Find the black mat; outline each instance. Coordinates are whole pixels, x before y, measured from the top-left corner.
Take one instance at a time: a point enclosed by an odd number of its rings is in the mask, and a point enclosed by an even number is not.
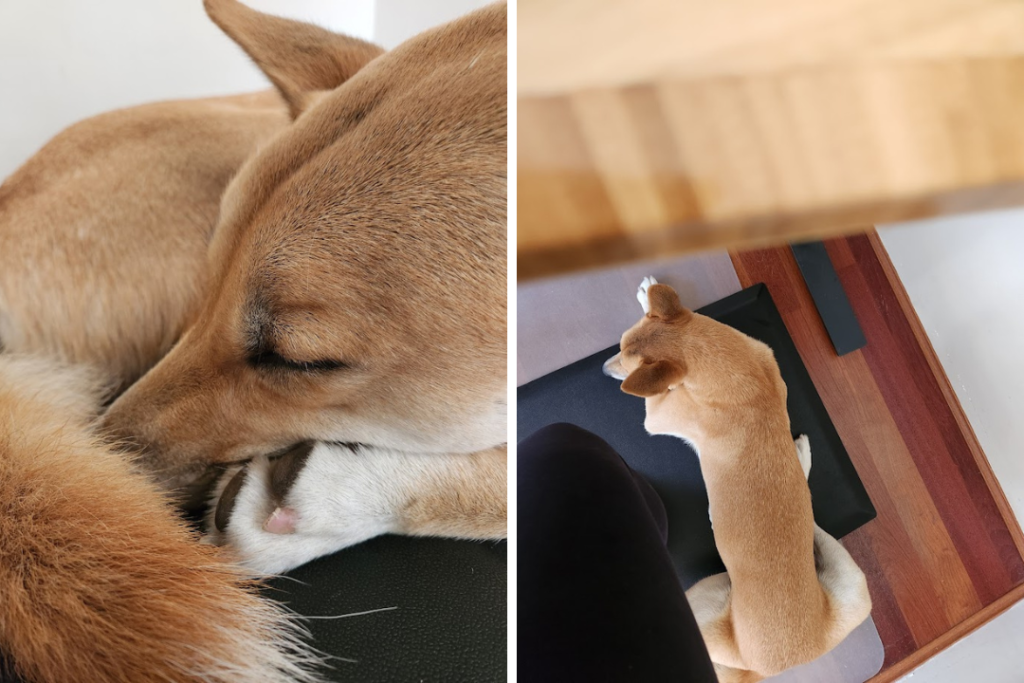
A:
[[[284,603],[299,614],[310,617],[333,617],[353,615],[342,618],[314,618],[304,622],[313,635],[312,646],[328,657],[329,668],[318,670],[324,680],[340,683],[504,683],[507,679],[507,544],[503,542],[476,542],[385,535],[306,564],[270,582],[265,595]],[[24,683],[14,675],[12,664],[0,651],[0,683]]]
[[[337,619],[312,619],[307,622],[316,648],[332,656],[356,661],[334,660],[324,677],[330,681],[360,683],[434,682],[439,683],[497,683],[507,678],[506,542],[477,542],[395,536],[382,536],[290,571],[287,578],[271,580],[268,596],[287,604],[301,615],[319,617],[392,609]]]
[[[673,437],[648,435],[644,429],[644,400],[621,393],[619,382],[603,375],[601,364],[619,350],[617,345],[518,388],[518,434],[521,439],[548,424],[565,421],[586,428],[608,441],[635,470],[646,476],[664,500],[669,518],[669,547],[682,583],[687,587],[704,577],[724,570],[715,547],[708,512],[708,502],[696,455],[682,440]],[[858,528],[877,515],[772,300],[766,286],[758,284],[697,311],[729,325],[772,347],[789,391],[788,406],[794,436],[808,434],[812,453],[810,483],[815,519],[824,530],[838,538]]]

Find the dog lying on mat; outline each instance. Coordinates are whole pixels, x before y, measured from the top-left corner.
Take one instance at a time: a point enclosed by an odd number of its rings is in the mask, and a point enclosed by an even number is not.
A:
[[[284,610],[258,597],[247,576],[278,572],[385,532],[481,539],[504,538],[506,531],[506,6],[494,4],[386,52],[369,43],[256,12],[233,0],[206,0],[209,16],[244,49],[275,85],[277,92],[144,106],[96,117],[63,132],[0,186],[0,673],[8,666],[26,681],[310,681],[313,656]],[[167,501],[205,477],[214,479],[208,516],[211,543],[200,544]]]
[[[786,405],[787,389],[770,348],[734,329],[683,307],[674,289],[646,277],[637,294],[646,315],[622,335],[619,353],[605,363],[605,373],[622,381],[623,392],[646,398],[646,431],[683,438],[697,451],[709,499],[716,545],[727,571],[701,580],[686,592],[721,683],[758,681],[814,659],[831,650],[870,615],[871,601],[864,575],[845,549],[814,523],[807,479],[811,464],[810,446],[805,435],[793,442]]]

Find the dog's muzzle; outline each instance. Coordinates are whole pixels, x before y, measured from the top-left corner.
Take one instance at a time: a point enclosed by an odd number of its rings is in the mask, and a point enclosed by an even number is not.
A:
[[[604,374],[615,379],[620,380],[625,379],[625,375],[622,374],[617,362],[618,354],[608,359],[603,365],[602,369]]]

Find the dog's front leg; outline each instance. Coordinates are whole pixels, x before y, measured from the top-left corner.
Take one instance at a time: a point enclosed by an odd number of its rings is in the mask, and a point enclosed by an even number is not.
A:
[[[507,445],[503,445],[471,454],[455,455],[419,455],[420,474],[406,480],[407,491],[399,517],[399,532],[410,535],[448,537],[470,539],[494,539],[507,537]]]
[[[232,547],[243,564],[258,573],[280,573],[318,557],[385,533],[477,539],[505,538],[506,532],[506,471],[507,449],[504,445],[472,454],[408,453],[371,447],[320,443],[299,446],[278,459],[257,458],[247,465],[231,468],[219,483],[207,519],[210,542]]]

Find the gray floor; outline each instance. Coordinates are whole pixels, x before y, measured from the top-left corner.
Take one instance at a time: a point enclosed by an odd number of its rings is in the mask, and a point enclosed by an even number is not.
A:
[[[1020,647],[1024,639],[1024,603],[1017,603],[1006,612],[937,655],[901,679],[898,683],[1020,683],[1024,678],[1024,648]]]
[[[873,621],[870,617],[852,632],[846,639],[830,652],[816,660],[766,680],[775,683],[863,683],[880,671],[884,660],[884,649]]]
[[[551,279],[524,283],[518,286],[517,329],[518,384],[520,385],[617,343],[622,333],[640,318],[642,312],[635,297],[637,287],[644,276],[653,275],[660,281],[675,287],[685,306],[697,308],[741,290],[740,284],[727,253],[713,253],[699,256],[633,264],[627,266]],[[868,619],[834,650],[815,661],[769,680],[778,683],[862,683],[879,671],[883,662],[884,650],[873,621]]]

